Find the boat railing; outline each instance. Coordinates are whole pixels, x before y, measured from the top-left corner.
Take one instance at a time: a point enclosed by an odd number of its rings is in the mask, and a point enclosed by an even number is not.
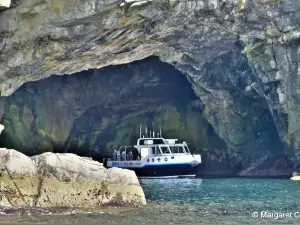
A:
[[[114,155],[116,153],[113,153],[113,155],[112,159],[108,161],[139,161],[140,159],[140,154],[138,150],[136,151],[137,155],[134,156],[134,154],[132,150],[136,149],[135,148],[134,146],[120,146],[120,147],[117,152],[115,156]],[[128,154],[130,153],[130,150],[132,154],[132,158],[129,158]],[[119,153],[119,157],[118,155]]]
[[[175,156],[181,156],[192,155],[189,153],[168,153],[166,154],[153,154],[149,155],[150,157],[159,156],[172,156],[170,157]]]

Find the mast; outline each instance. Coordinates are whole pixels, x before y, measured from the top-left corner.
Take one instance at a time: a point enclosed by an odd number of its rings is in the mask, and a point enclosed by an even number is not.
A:
[[[162,137],[162,133],[161,128],[159,125],[160,129],[160,137]]]
[[[145,127],[145,133],[147,139],[148,137],[148,130],[146,125]]]
[[[142,125],[140,124],[139,136],[141,139],[141,137],[142,133],[141,135],[142,129]]]

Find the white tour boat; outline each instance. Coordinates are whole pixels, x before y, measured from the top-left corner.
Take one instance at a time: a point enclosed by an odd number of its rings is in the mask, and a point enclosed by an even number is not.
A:
[[[104,159],[104,165],[108,168],[116,167],[134,170],[138,177],[152,178],[191,177],[195,177],[201,163],[201,155],[197,154],[191,154],[191,153],[186,142],[177,143],[178,139],[166,139],[162,137],[161,132],[156,134],[150,131],[149,134],[146,127],[144,135],[141,134],[141,126],[140,129],[140,139],[139,137],[135,146],[122,146],[118,151],[117,156],[115,155],[113,159]]]

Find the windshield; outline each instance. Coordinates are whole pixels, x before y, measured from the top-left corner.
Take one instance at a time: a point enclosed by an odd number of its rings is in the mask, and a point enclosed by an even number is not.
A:
[[[185,153],[183,146],[179,145],[173,145],[175,146],[170,146],[170,148],[173,154],[174,152],[175,154],[178,153]]]
[[[186,152],[189,153],[190,153],[188,146],[184,146]]]
[[[163,146],[160,147],[163,154],[170,154],[170,152],[168,148],[169,147]]]

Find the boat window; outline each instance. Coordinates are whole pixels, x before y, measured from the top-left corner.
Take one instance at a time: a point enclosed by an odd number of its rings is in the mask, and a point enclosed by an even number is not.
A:
[[[161,148],[163,154],[170,154],[170,152],[167,146],[163,146],[159,147]]]
[[[156,154],[156,147],[151,147],[152,151],[152,154]]]
[[[176,146],[170,146],[171,152],[174,153],[178,153],[178,150]]]
[[[180,153],[185,153],[183,146],[178,146],[179,152]]]
[[[156,150],[156,155],[161,155],[162,154],[160,148],[156,147],[155,146]]]
[[[189,153],[190,153],[190,152],[187,146],[184,146],[186,152]]]
[[[172,153],[185,153],[183,146],[177,146],[173,145],[175,146],[170,146]]]

